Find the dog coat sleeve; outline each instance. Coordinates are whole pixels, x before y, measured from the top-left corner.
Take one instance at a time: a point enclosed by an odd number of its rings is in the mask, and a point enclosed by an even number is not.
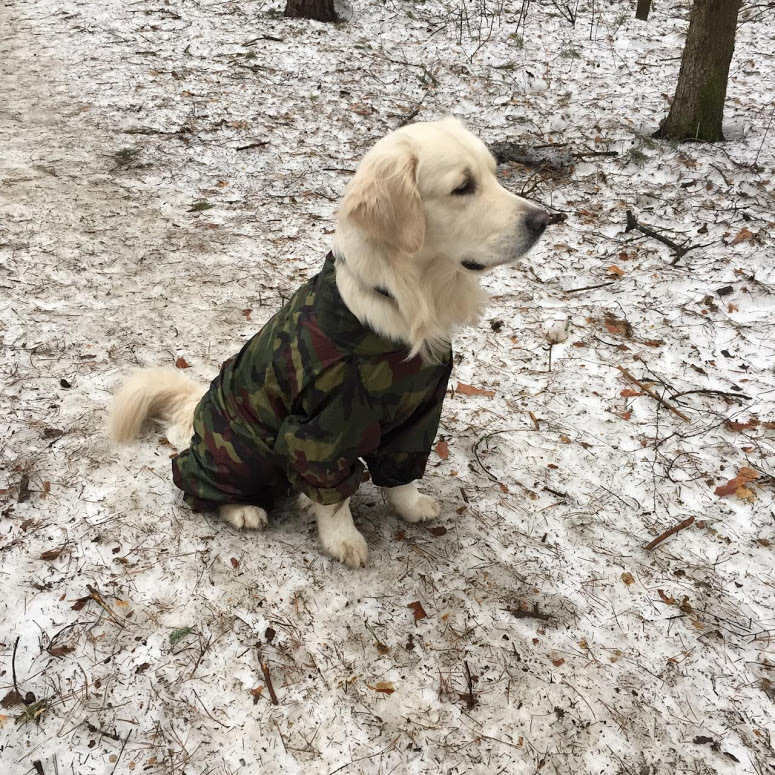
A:
[[[286,461],[286,475],[292,487],[303,493],[315,502],[325,505],[339,503],[353,494],[361,483],[364,467],[360,458],[374,451],[380,444],[380,426],[351,361],[341,361],[317,375],[313,383],[306,388],[300,396],[293,413],[284,420],[278,432],[275,447],[277,457]]]
[[[365,458],[373,482],[379,487],[393,487],[403,485],[422,478],[438,429],[442,410],[442,406],[452,365],[450,358],[447,368],[443,370],[436,386],[418,406],[408,419],[395,428],[383,433],[379,448]]]

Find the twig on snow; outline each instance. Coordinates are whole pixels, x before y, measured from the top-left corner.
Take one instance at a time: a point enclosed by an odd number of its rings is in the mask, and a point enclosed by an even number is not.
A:
[[[664,532],[644,547],[648,551],[652,550],[665,540],[674,534],[688,527],[694,523],[696,517],[692,516],[675,525]]]
[[[279,705],[279,702],[273,686],[271,677],[267,663],[263,659],[263,655],[259,649],[259,659],[261,668],[266,685],[270,695],[271,701],[273,705]]]
[[[626,211],[627,223],[625,231],[637,230],[645,235],[653,238],[661,242],[673,250],[676,256],[671,265],[675,265],[686,253],[700,246],[681,246],[652,227],[638,221],[630,209]]]
[[[692,421],[686,415],[666,401],[654,391],[635,378],[632,374],[623,367],[617,364],[616,368],[631,382],[668,409],[689,424]]]

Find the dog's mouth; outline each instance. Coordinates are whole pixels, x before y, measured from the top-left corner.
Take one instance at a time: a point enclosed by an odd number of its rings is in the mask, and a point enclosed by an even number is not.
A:
[[[473,260],[467,260],[462,262],[461,262],[463,267],[471,271],[483,271],[487,267]]]

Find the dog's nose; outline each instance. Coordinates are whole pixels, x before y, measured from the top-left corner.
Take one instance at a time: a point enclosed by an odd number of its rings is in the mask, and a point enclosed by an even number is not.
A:
[[[550,221],[550,216],[546,211],[537,208],[530,211],[525,217],[525,225],[531,232],[537,236],[540,236],[545,230]]]

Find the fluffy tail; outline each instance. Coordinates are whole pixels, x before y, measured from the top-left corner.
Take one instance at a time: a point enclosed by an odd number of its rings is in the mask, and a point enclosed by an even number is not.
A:
[[[134,372],[115,395],[111,407],[108,428],[110,437],[115,441],[128,442],[136,438],[145,420],[151,419],[163,425],[170,443],[181,449],[187,447],[193,434],[193,418],[195,408],[206,389],[175,368],[150,368]]]

